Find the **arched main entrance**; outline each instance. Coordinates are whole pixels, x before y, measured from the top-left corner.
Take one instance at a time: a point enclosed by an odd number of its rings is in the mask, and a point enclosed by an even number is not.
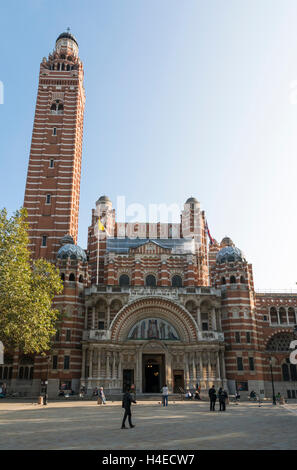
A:
[[[187,310],[183,307],[170,299],[152,296],[140,298],[124,306],[116,315],[111,325],[111,341],[121,346],[123,353],[123,367],[121,373],[124,382],[128,382],[127,376],[129,371],[130,377],[134,376],[134,383],[138,392],[147,393],[160,393],[162,387],[166,383],[171,391],[176,386],[175,381],[180,387],[189,380],[189,370],[193,375],[197,372],[186,348],[197,343],[197,325]]]

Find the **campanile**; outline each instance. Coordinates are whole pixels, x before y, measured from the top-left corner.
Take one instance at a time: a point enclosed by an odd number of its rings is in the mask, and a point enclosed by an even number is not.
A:
[[[85,92],[83,85],[83,65],[78,55],[78,42],[72,34],[65,32],[57,38],[54,51],[47,58],[43,58],[40,68],[37,98],[30,154],[25,193],[24,205],[28,212],[30,247],[34,258],[42,257],[50,260],[54,259],[60,245],[59,241],[66,234],[70,234],[77,243],[81,168]]]

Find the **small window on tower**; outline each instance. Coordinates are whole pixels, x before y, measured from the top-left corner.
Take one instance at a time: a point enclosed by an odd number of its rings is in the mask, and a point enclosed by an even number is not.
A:
[[[51,202],[51,196],[52,195],[48,194],[46,196],[46,204],[50,204]]]
[[[47,236],[43,235],[45,236],[42,236],[42,247],[46,247],[47,245]]]
[[[52,168],[54,167],[54,161],[52,158],[50,161],[50,166],[49,164],[50,168]]]
[[[52,135],[56,136],[57,134],[57,129],[55,126],[53,129],[53,134]]]
[[[52,362],[53,360],[52,365],[52,369],[57,369],[58,363],[58,357],[59,356],[56,355],[52,356]]]

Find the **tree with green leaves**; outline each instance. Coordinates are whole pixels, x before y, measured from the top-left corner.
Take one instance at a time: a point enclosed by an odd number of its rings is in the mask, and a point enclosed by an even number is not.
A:
[[[31,353],[41,353],[50,349],[51,341],[56,332],[55,326],[59,316],[59,311],[53,308],[53,297],[63,292],[63,284],[60,278],[59,270],[52,264],[43,259],[33,261],[28,247],[29,241],[28,233],[27,210],[23,208],[9,218],[6,209],[0,210],[0,339],[4,344],[6,348],[18,348],[26,354]]]

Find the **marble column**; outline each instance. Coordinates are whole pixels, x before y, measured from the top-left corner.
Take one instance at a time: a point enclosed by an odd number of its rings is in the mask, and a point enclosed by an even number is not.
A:
[[[222,350],[221,354],[221,358],[222,374],[222,379],[224,380],[226,379],[226,375],[225,360],[224,353]]]
[[[198,330],[200,331],[202,330],[201,317],[201,310],[199,305],[197,308],[197,320]]]
[[[92,329],[95,329],[95,316],[96,310],[95,305],[92,309]]]
[[[186,389],[189,388],[189,383],[190,379],[189,372],[188,355],[188,354],[186,351],[184,356],[185,366],[185,377],[186,381],[185,379],[186,384],[185,382],[185,387]]]
[[[194,352],[192,357],[192,361],[193,377],[193,385],[196,386],[197,380],[196,364],[195,357],[195,352]]]
[[[216,314],[215,309],[216,308],[212,307],[211,315],[212,321],[212,327],[213,331],[216,331],[217,327],[216,322]]]
[[[200,373],[200,381],[204,381],[203,370],[203,361],[202,352],[199,353],[199,357]]]
[[[139,350],[138,355],[138,365],[139,371],[138,369],[139,381],[139,391],[142,392],[142,354],[141,350]]]
[[[110,354],[108,351],[106,354],[106,379],[110,378]]]
[[[82,350],[82,359],[81,376],[81,380],[85,381],[85,373],[86,357],[86,350],[84,347]]]
[[[101,377],[101,350],[99,349],[97,353],[97,378],[100,379]]]
[[[217,353],[217,361],[216,365],[217,371],[217,379],[220,380],[221,380],[220,366],[219,353],[218,351]]]
[[[210,354],[208,351],[207,355],[208,361],[208,385],[210,384],[211,374],[211,365]]]
[[[113,356],[113,364],[112,377],[115,381],[116,377],[116,354],[113,350],[112,354]]]
[[[109,329],[110,325],[110,304],[108,304],[107,307],[107,329]]]
[[[89,378],[92,379],[92,371],[93,355],[93,349],[90,349],[89,352]]]
[[[84,329],[87,330],[88,328],[88,308],[87,306],[85,310],[84,325]]]
[[[118,374],[119,388],[123,389],[122,388],[123,384],[122,381],[123,379],[122,374],[123,376],[122,371],[122,355],[120,351],[119,353],[119,357],[118,370]]]

